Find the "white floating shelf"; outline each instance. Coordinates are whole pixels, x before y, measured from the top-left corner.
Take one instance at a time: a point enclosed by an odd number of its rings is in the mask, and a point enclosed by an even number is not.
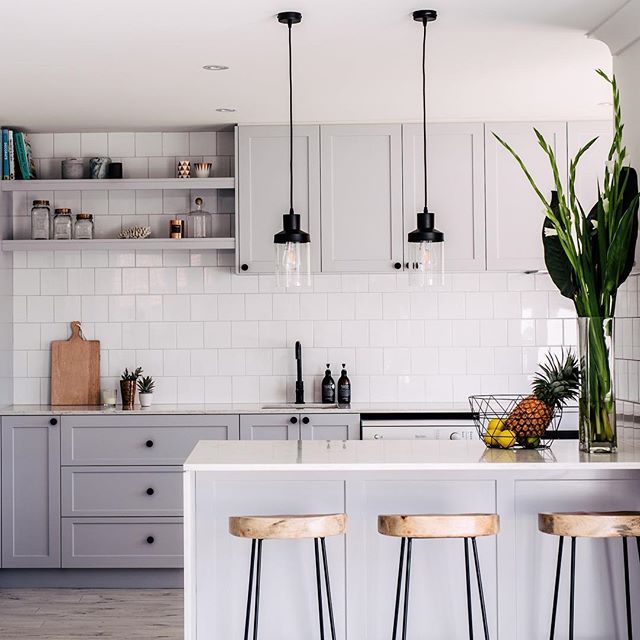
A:
[[[92,250],[145,250],[149,251],[170,250],[218,250],[222,249],[231,250],[235,249],[235,238],[178,239],[160,238],[149,238],[145,239],[105,239],[83,240],[2,240],[2,251],[48,251],[59,250],[69,251]]]
[[[42,191],[84,191],[107,190],[158,190],[167,189],[182,190],[205,189],[235,189],[235,178],[229,177],[227,178],[191,178],[187,179],[171,178],[145,179],[92,179],[70,180],[6,180],[0,181],[0,191],[29,191],[33,192]]]

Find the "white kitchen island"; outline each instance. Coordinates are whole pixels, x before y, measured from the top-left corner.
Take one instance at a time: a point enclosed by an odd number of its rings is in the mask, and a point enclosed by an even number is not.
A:
[[[217,640],[242,639],[251,542],[228,534],[228,516],[243,515],[347,512],[349,519],[347,537],[327,539],[338,638],[352,640],[388,640],[391,632],[400,540],[377,534],[377,514],[388,513],[497,512],[502,519],[499,537],[478,540],[492,636],[504,640],[535,640],[548,637],[558,539],[537,532],[538,511],[640,510],[640,447],[625,443],[618,455],[580,455],[575,441],[558,441],[550,452],[488,450],[479,442],[421,441],[284,441],[238,442],[200,441],[185,464],[185,640]],[[260,613],[260,640],[294,640],[318,638],[313,544],[311,540],[264,542]],[[423,640],[467,638],[463,543],[459,540],[431,541],[417,540],[414,544],[408,638]],[[621,544],[619,540],[577,541],[576,637],[581,640],[626,638]],[[567,638],[569,573],[569,553],[566,545],[556,638]],[[635,632],[640,633],[640,564],[635,543],[629,547]],[[475,609],[476,638],[482,638],[479,610]]]

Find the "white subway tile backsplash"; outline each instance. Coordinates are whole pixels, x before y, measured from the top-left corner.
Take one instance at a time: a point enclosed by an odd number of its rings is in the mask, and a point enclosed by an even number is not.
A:
[[[33,158],[46,158],[48,159],[54,157],[54,135],[51,133],[30,133],[29,136]]]
[[[162,154],[166,156],[185,157],[189,155],[189,133],[185,132],[166,132],[162,134]]]
[[[140,350],[149,349],[149,324],[145,322],[123,322],[121,326],[122,346],[123,349],[133,349]]]
[[[66,158],[81,157],[81,133],[53,133],[53,157],[62,159]]]
[[[107,133],[95,132],[97,133],[81,133],[81,154],[82,158],[100,157],[108,156],[109,151],[108,144],[108,137]]]
[[[138,157],[161,156],[163,155],[162,146],[162,133],[158,132],[135,132],[135,153]]]
[[[135,156],[135,133],[131,132],[110,132],[108,135],[108,153],[111,158],[125,158]]]
[[[163,297],[159,295],[135,295],[135,317],[137,320],[150,321],[160,321],[163,317]]]
[[[125,294],[142,294],[149,293],[149,270],[146,268],[126,268],[122,270],[122,292]]]
[[[54,296],[54,316],[55,322],[69,322],[81,319],[81,296]]]

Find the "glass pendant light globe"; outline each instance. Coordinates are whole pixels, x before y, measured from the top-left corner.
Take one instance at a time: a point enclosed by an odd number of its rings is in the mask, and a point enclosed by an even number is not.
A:
[[[430,286],[442,286],[444,283],[444,243],[440,242],[420,241],[422,242],[409,243],[409,258],[410,262],[409,279],[409,286],[413,289],[418,289]]]
[[[276,284],[279,289],[303,289],[311,286],[310,263],[310,243],[291,242],[287,242],[282,244],[276,244]]]

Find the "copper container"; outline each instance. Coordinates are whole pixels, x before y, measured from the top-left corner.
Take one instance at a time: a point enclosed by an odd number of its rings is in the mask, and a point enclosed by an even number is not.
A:
[[[120,383],[122,402],[122,410],[134,410],[136,391],[136,380],[121,380]]]

